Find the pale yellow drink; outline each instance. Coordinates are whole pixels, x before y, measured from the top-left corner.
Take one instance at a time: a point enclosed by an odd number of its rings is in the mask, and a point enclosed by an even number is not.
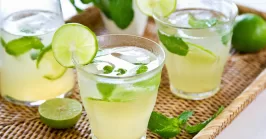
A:
[[[154,106],[155,105],[160,79],[162,64],[162,55],[157,57],[149,51],[142,48],[128,46],[123,47],[111,48],[103,48],[97,55],[93,63],[86,66],[77,68],[81,98],[89,119],[93,139],[145,139],[149,119]],[[143,63],[147,66],[149,73],[144,73],[137,75],[136,71],[141,67]],[[106,65],[113,65],[114,69],[111,73],[104,74],[102,70]],[[126,70],[125,74],[118,75],[117,69],[122,68]],[[129,36],[127,38],[133,38],[135,37]],[[135,42],[141,41],[139,39]]]
[[[207,98],[217,93],[220,87],[221,79],[225,64],[229,54],[232,32],[232,23],[229,18],[221,13],[214,10],[202,9],[182,9],[176,11],[167,17],[160,17],[155,15],[156,22],[158,26],[158,34],[160,42],[163,45],[166,52],[166,65],[169,76],[171,91],[176,95],[183,98],[197,100]]]
[[[53,73],[62,68],[60,65],[55,67],[51,62],[56,63],[51,50],[50,50],[48,55],[53,57],[47,60],[45,53],[41,62],[48,63],[41,66],[37,68],[37,59],[32,59],[32,53],[35,49],[32,49],[20,55],[15,55],[5,52],[4,51],[2,56],[1,81],[1,95],[8,100],[18,104],[33,105],[38,105],[45,100],[57,97],[64,97],[66,93],[70,92],[74,85],[74,75],[71,69],[66,70],[59,73],[58,78],[49,79],[44,76],[49,76],[49,72]],[[34,36],[39,38],[44,46],[47,47],[51,44],[52,38],[55,30],[63,24],[63,21],[60,16],[50,12],[42,11],[22,11],[24,12],[15,13],[5,19],[3,23],[3,27],[1,31],[2,37],[6,44],[16,39],[19,39],[26,36],[30,37]],[[23,46],[17,45],[17,49],[19,49]],[[8,50],[4,48],[5,51]]]

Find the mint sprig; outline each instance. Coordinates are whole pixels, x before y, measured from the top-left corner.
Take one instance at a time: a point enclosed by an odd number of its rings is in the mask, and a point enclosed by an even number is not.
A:
[[[14,56],[18,56],[23,54],[27,52],[32,49],[42,49],[44,46],[41,41],[38,37],[31,36],[31,37],[26,36],[24,37],[20,37],[22,38],[15,39],[11,41],[6,44],[5,49],[7,53]]]
[[[133,5],[133,1],[131,0],[82,0],[80,1],[84,4],[87,4],[91,2],[102,11],[107,18],[114,21],[114,22],[120,29],[124,29],[128,27],[132,21],[134,17]],[[83,10],[77,7],[74,0],[70,0],[70,1],[78,13],[82,12]]]
[[[169,36],[165,34],[161,33],[161,31],[158,31],[158,35],[160,40],[167,50],[172,53],[182,56],[186,56],[189,50],[189,48],[187,44],[182,40],[182,38],[175,36]]]
[[[110,0],[110,8],[111,14],[110,14],[112,19],[115,23],[120,29],[124,29],[128,27],[132,21],[134,17],[133,5],[132,7],[133,1],[131,0]]]
[[[180,114],[178,117],[170,118],[157,112],[152,112],[149,122],[148,127],[150,131],[159,135],[164,138],[171,138],[176,136],[183,130],[191,134],[197,133],[201,130],[209,123],[215,118],[223,111],[224,107],[222,105],[215,114],[211,117],[205,121],[201,123],[191,126],[188,122],[189,117],[191,117],[193,113],[192,111],[186,111]]]
[[[174,137],[180,133],[181,131],[181,129],[178,125],[178,119],[176,118],[169,118],[157,112],[152,112],[148,125],[148,127],[150,131],[158,134],[162,137],[165,138],[169,138]]]

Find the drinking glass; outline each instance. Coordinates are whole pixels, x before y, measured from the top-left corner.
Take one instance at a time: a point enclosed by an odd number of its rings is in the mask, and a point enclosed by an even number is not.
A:
[[[80,65],[76,65],[81,98],[89,119],[92,135],[91,133],[92,138],[97,139],[145,139],[147,127],[150,116],[155,104],[161,77],[161,73],[165,58],[165,54],[162,48],[156,43],[150,40],[141,37],[126,35],[107,35],[98,37],[100,51],[98,53],[92,64],[84,66]],[[95,65],[98,68],[102,68],[105,64],[114,65],[115,69],[123,68],[125,69],[129,69],[124,76],[112,72],[112,77],[108,74],[102,74],[101,71],[95,71]],[[134,66],[139,67],[139,64],[132,64],[134,59],[143,60],[157,59],[152,62],[146,61],[148,69],[153,68],[142,74],[132,74],[135,70]]]
[[[134,12],[133,19],[129,25],[125,28],[121,28],[118,26],[117,26],[115,22],[109,18],[101,11],[101,16],[104,24],[109,34],[128,34],[142,36],[146,28],[146,25],[148,20],[148,16],[147,16],[140,11],[136,3],[136,0],[126,0],[128,1],[132,1],[132,7]],[[125,13],[121,13],[122,16]]]
[[[53,35],[57,28],[64,24],[64,21],[62,17],[62,13],[59,0],[2,0],[1,7],[2,11],[1,12],[3,20],[1,27],[2,40],[1,41],[3,48],[1,78],[1,93],[2,97],[11,102],[24,105],[32,106],[39,105],[45,101],[45,100],[57,97],[65,97],[72,89],[74,85],[74,76],[73,71],[61,66],[54,58],[51,48],[51,43]]]
[[[187,99],[198,100],[210,97],[217,93],[220,87],[222,73],[223,73],[225,63],[226,63],[231,45],[231,41],[233,25],[236,16],[238,12],[236,5],[230,1],[224,0],[179,0],[177,9],[169,16],[165,17],[155,14],[153,16],[156,22],[158,29],[158,34],[160,42],[163,45],[166,52],[166,65],[170,81],[170,89],[176,96]]]

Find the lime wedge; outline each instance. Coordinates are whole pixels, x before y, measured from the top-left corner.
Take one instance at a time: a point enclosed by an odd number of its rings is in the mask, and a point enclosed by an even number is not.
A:
[[[68,69],[62,66],[55,60],[53,52],[51,48],[51,46],[49,46],[47,47],[41,51],[37,59],[36,65],[37,69],[38,69],[43,73],[43,77],[49,80],[55,80],[59,78],[64,75],[64,74],[66,71]]]
[[[75,125],[79,119],[81,115],[82,109],[82,105],[77,100],[66,98],[56,98],[54,99],[48,100],[39,106],[38,110],[39,112],[41,121],[50,127],[54,128],[59,129],[69,128]]]
[[[217,57],[212,51],[208,50],[201,46],[187,42],[185,43],[188,44],[189,47],[189,51],[186,57],[185,58],[185,59],[194,63],[196,63],[203,64],[201,63],[210,64],[215,63],[217,61]]]
[[[54,53],[54,55],[56,59],[62,66],[67,67],[74,67],[74,64],[72,60],[72,54],[75,54],[75,59],[78,64],[86,65],[87,64],[91,62],[94,58],[95,57],[98,50],[98,42],[96,37],[94,33],[88,28],[80,24],[74,23],[70,23],[62,26],[55,32],[52,43],[52,49]]]
[[[167,16],[172,13],[172,12],[176,10],[176,0],[138,0],[136,1],[138,6],[140,10],[140,11],[149,16],[152,16],[153,12],[158,15],[163,16]]]

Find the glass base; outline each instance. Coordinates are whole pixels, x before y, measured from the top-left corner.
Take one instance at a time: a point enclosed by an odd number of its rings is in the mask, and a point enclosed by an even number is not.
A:
[[[46,100],[31,101],[25,101],[17,100],[9,96],[2,96],[4,99],[12,103],[20,105],[33,106],[38,106],[45,102]],[[56,97],[57,98],[64,98],[68,96],[72,93],[70,90],[69,92],[62,94]]]
[[[92,134],[94,133],[91,133],[90,136],[91,139],[99,139],[97,137]],[[138,139],[146,139],[146,135],[143,136]]]
[[[208,98],[215,95],[219,90],[220,88],[219,86],[216,88],[212,90],[205,92],[199,92],[193,93],[187,92],[180,90],[179,90],[175,88],[171,85],[170,84],[170,89],[174,95],[176,95],[178,97],[191,100],[200,100]]]

